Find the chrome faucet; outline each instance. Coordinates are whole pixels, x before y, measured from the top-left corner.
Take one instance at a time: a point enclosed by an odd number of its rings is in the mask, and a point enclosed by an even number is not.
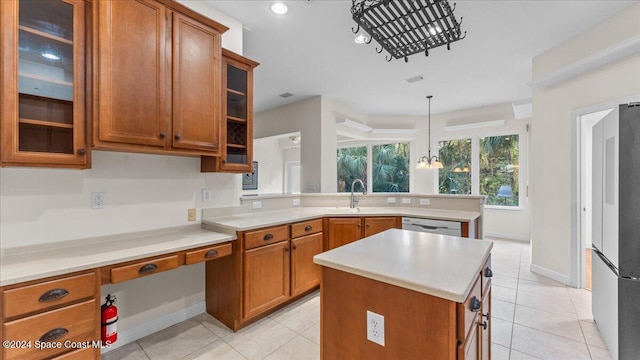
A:
[[[354,186],[358,181],[361,185],[362,190],[362,194],[365,195],[367,194],[366,189],[364,182],[360,179],[356,179],[352,182],[351,189],[351,197],[350,208],[355,208],[358,203],[359,203],[359,199],[356,199],[354,195]]]

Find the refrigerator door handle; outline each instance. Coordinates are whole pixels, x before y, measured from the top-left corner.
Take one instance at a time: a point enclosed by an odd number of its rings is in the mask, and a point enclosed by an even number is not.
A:
[[[612,262],[603,254],[596,248],[594,246],[593,251],[609,268],[618,278],[619,274],[618,270]]]

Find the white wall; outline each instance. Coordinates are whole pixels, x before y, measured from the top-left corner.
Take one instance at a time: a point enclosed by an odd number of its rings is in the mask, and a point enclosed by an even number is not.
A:
[[[13,167],[0,169],[0,248],[4,248],[112,234],[124,233],[191,224],[187,220],[187,208],[202,209],[201,188],[213,189],[213,200],[206,207],[226,207],[240,204],[241,182],[238,174],[200,174],[200,158],[134,154],[112,152],[92,151],[92,169],[82,170]],[[204,300],[204,267],[200,264],[116,285],[102,287],[103,297],[109,291],[117,296],[120,313],[119,331],[126,336],[128,330],[177,312],[184,314],[186,309],[198,308]],[[185,4],[231,28],[223,37],[223,46],[242,54],[242,24],[198,1],[184,1]],[[106,208],[97,210],[90,209],[90,192],[106,191]],[[197,211],[199,223],[201,212]]]
[[[602,67],[550,87],[533,89],[533,114],[531,138],[532,156],[531,172],[532,220],[532,263],[534,269],[568,283],[576,284],[577,274],[572,269],[572,238],[576,224],[571,215],[575,205],[571,203],[574,190],[571,186],[572,166],[571,150],[572,128],[571,112],[578,109],[615,100],[640,93],[640,56],[636,55]],[[583,33],[534,58],[533,65],[534,81],[551,73],[556,69],[567,64],[576,63],[585,57],[640,35],[640,3],[606,20]]]
[[[312,98],[263,112],[254,115],[254,138],[260,138],[296,132],[300,132],[302,139],[300,151],[302,169],[301,170],[301,192],[320,192],[322,179],[319,155],[322,151],[321,116],[322,101],[320,96]]]

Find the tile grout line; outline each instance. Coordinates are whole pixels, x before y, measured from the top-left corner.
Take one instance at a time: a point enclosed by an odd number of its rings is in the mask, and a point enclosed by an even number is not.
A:
[[[591,359],[594,359],[593,355],[589,346],[583,327],[582,322],[579,315],[575,305],[575,303],[572,296],[570,295],[569,294],[570,301],[575,314],[578,319],[579,324],[581,332],[585,341],[585,344],[587,348],[587,351]]]

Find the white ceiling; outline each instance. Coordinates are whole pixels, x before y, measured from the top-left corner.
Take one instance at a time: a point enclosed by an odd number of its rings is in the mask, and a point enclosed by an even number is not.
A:
[[[411,55],[407,64],[402,60],[385,61],[386,52],[377,55],[375,39],[370,45],[357,45],[351,30],[355,23],[350,17],[351,0],[299,0],[283,1],[289,5],[289,13],[283,16],[274,15],[269,9],[273,1],[228,1],[206,0],[214,7],[244,23],[244,55],[261,63],[256,70],[254,79],[255,111],[259,112],[319,95],[335,100],[363,113],[379,115],[387,114],[424,115],[427,111],[426,95],[433,94],[432,114],[532,98],[532,90],[527,84],[531,79],[533,57],[585,30],[638,1],[557,1],[458,1],[455,13],[457,18],[463,17],[462,30],[467,32],[467,38],[452,44],[449,52],[445,46],[431,50],[428,58],[421,54]],[[425,80],[410,85],[405,79],[424,74]],[[289,92],[295,95],[284,100],[277,95]]]

